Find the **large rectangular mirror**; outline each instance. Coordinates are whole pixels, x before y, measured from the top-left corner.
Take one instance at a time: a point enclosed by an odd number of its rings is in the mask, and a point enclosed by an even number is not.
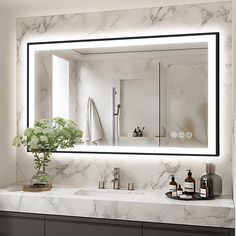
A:
[[[179,155],[219,155],[219,37],[218,33],[195,34],[103,39],[96,39],[53,42],[38,42],[28,43],[28,126],[32,126],[36,120],[43,118],[61,117],[74,120],[83,132],[83,143],[75,145],[73,149],[64,152],[109,153]]]

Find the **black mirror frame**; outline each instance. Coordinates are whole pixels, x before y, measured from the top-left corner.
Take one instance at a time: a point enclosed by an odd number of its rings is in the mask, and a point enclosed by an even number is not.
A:
[[[190,154],[182,153],[144,153],[122,152],[108,152],[100,151],[102,152],[88,151],[54,151],[57,153],[77,153],[100,154],[118,154],[139,155],[143,155],[178,156],[220,156],[220,123],[219,119],[220,107],[220,101],[219,78],[220,68],[219,58],[220,36],[219,32],[209,32],[207,33],[200,33],[184,34],[164,35],[144,36],[130,37],[108,38],[89,39],[75,40],[58,41],[32,42],[27,43],[27,127],[29,127],[29,99],[30,101],[29,92],[29,54],[30,46],[40,44],[56,44],[65,43],[88,42],[98,41],[121,40],[139,39],[156,38],[170,37],[189,36],[211,35],[215,35],[216,43],[216,72],[216,115],[215,113],[216,121],[216,141],[215,139],[216,145],[216,149],[214,154],[197,154],[188,153]]]

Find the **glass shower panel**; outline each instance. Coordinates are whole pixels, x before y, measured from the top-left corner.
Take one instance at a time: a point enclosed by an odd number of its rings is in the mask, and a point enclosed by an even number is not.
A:
[[[159,64],[159,89],[160,87],[159,96],[159,127],[160,127],[158,136],[159,136],[158,142],[159,140],[159,146],[166,146],[167,132],[168,128],[167,125],[168,123],[166,119],[167,119],[166,112],[167,112],[166,99],[167,88],[166,87],[166,68],[160,61]]]
[[[161,107],[160,111],[161,117],[160,122],[160,126],[165,128],[165,132],[160,130],[160,132],[166,133],[160,139],[160,146],[165,147],[208,147],[208,124],[207,120],[208,114],[208,83],[207,76],[208,67],[207,63],[197,63],[185,62],[187,63],[175,64],[170,64],[165,68],[164,66],[160,65],[161,100],[166,102],[160,102]]]

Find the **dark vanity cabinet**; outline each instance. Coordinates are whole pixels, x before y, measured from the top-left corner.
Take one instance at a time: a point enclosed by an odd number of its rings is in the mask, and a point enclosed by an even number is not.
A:
[[[45,236],[91,236],[132,236],[142,236],[142,222],[134,222],[114,220],[93,219],[89,218],[68,217],[54,216],[45,216]]]
[[[0,236],[234,236],[234,229],[211,227],[193,226],[157,223],[149,223],[129,221],[119,220],[101,219],[89,218],[62,216],[44,215],[36,214],[5,212],[0,212]]]
[[[0,212],[0,236],[44,236],[44,215],[34,214],[24,214],[20,213],[4,212]]]
[[[211,227],[193,226],[183,225],[169,224],[149,223],[143,223],[143,236],[234,236],[234,229],[225,228]]]

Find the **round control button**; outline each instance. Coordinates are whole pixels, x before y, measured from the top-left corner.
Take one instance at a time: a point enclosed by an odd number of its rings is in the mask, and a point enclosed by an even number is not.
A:
[[[178,136],[182,139],[185,137],[185,133],[183,132],[179,132]]]
[[[188,139],[192,138],[193,134],[192,136],[192,132],[188,132],[187,131],[186,136]]]
[[[174,140],[178,135],[177,134],[177,132],[171,132],[171,136]]]

